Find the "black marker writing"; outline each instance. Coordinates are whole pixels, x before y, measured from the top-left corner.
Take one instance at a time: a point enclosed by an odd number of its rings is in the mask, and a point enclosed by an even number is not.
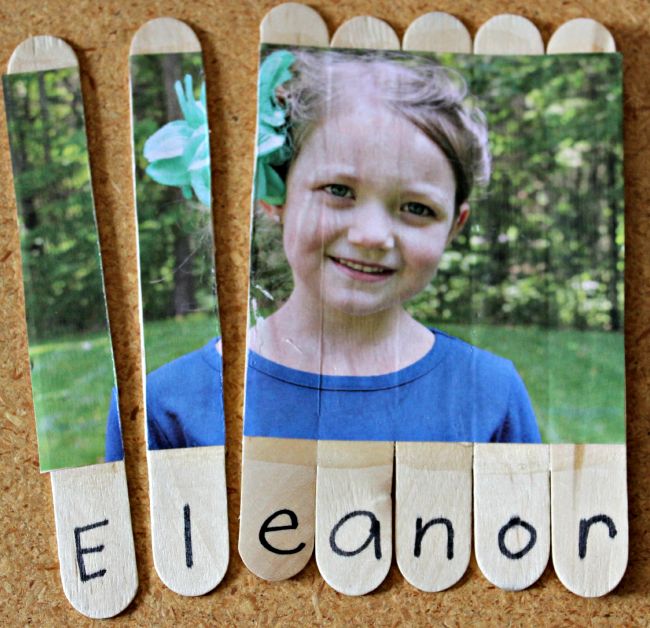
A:
[[[604,523],[608,528],[609,537],[614,538],[617,534],[617,530],[613,521],[608,515],[600,514],[587,519],[581,519],[579,526],[579,544],[578,551],[580,560],[586,558],[587,548],[587,544],[590,527],[596,523]]]
[[[187,569],[193,567],[193,556],[191,532],[190,505],[186,504],[183,509],[184,521],[185,557]]]
[[[529,523],[516,516],[510,519],[500,530],[498,534],[498,545],[500,550],[503,555],[510,559],[516,560],[521,558],[529,552],[533,548],[536,543],[537,537],[536,529]],[[519,526],[520,526],[527,530],[530,536],[529,540],[524,548],[516,552],[512,552],[505,546],[505,535],[510,529]]]
[[[454,553],[454,529],[450,520],[445,518],[436,518],[429,521],[423,526],[421,517],[418,517],[416,521],[416,528],[414,552],[414,557],[420,557],[421,553],[421,545],[423,537],[429,528],[435,525],[445,525],[447,529],[447,549],[446,554],[448,560],[452,560]]]
[[[329,541],[332,551],[337,555],[349,557],[354,556],[360,553],[374,541],[374,553],[377,560],[381,559],[380,527],[380,523],[376,517],[371,511],[354,511],[344,516],[334,527],[331,532]],[[336,542],[336,535],[340,528],[348,521],[353,518],[360,516],[365,516],[369,518],[370,522],[370,527],[368,536],[364,543],[356,549],[349,551],[341,549]]]
[[[306,547],[305,543],[300,543],[295,547],[291,549],[280,549],[271,545],[266,538],[268,532],[287,530],[295,530],[298,526],[298,519],[295,513],[288,509],[282,509],[269,516],[263,523],[258,534],[259,540],[262,546],[269,551],[278,554],[284,555],[297,553],[301,551]],[[273,519],[285,515],[289,517],[289,525],[280,525],[270,526]]]
[[[81,534],[87,531],[108,525],[108,519],[84,526],[74,528],[74,532],[76,553],[76,559],[79,570],[80,579],[83,583],[98,577],[103,577],[106,573],[106,569],[101,569],[95,572],[87,574],[83,557],[85,554],[101,552],[105,549],[103,544],[93,547],[81,547]]]

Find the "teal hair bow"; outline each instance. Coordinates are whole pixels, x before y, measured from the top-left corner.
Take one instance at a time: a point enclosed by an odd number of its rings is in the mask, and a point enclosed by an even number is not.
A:
[[[287,51],[282,50],[271,53],[260,66],[259,83],[257,162],[255,186],[255,198],[273,205],[284,204],[286,193],[285,183],[274,167],[284,164],[291,158],[292,150],[289,144],[287,112],[285,107],[277,101],[276,89],[293,77],[289,67],[295,62],[295,56]]]
[[[205,84],[201,85],[200,100],[195,100],[193,93],[193,78],[187,73],[184,78],[184,91],[180,80],[175,82],[175,90],[184,119],[171,122],[162,127],[146,140],[144,147],[144,157],[150,162],[145,172],[156,182],[168,186],[180,187],[185,198],[191,200],[193,192],[201,203],[208,208],[211,204],[209,134],[207,119],[206,94]]]

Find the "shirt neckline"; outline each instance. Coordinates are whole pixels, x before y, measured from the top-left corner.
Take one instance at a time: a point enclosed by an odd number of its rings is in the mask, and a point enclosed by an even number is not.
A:
[[[435,341],[429,351],[422,357],[413,363],[399,370],[387,374],[363,376],[327,375],[309,372],[291,368],[272,361],[251,350],[248,356],[248,367],[276,379],[302,387],[334,391],[352,390],[356,391],[389,389],[403,385],[419,378],[432,370],[443,360],[449,349],[452,337],[434,328],[429,329],[435,336]]]

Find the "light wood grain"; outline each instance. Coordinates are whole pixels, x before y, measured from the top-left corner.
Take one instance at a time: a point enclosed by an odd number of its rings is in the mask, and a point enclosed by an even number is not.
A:
[[[82,614],[94,618],[109,618],[124,610],[136,595],[138,580],[124,461],[51,471],[51,481],[60,573],[64,592],[71,605]],[[36,36],[25,40],[14,50],[8,65],[8,74],[44,72],[66,68],[78,68],[78,61],[72,48],[62,40],[52,36]],[[79,132],[85,134],[83,122]],[[83,99],[81,92],[73,96]],[[94,206],[86,209],[94,213]]]
[[[553,563],[559,579],[572,592],[585,597],[596,597],[608,593],[619,583],[626,569],[628,557],[628,537],[626,445],[552,445],[551,450],[551,496]]]
[[[182,21],[167,17],[161,17],[149,21],[140,27],[132,39],[130,50],[130,55],[151,54],[168,54],[194,52],[201,52],[201,47],[198,38],[192,29]]]
[[[182,595],[195,596],[207,593],[220,583],[227,569],[229,554],[227,505],[224,446],[211,446],[147,451],[151,527],[154,564],[159,577],[172,590]],[[158,18],[145,23],[137,32],[132,41],[130,54],[159,54],[200,53],[201,49],[198,38],[189,26],[178,20],[170,18]],[[140,295],[140,325],[143,321],[142,299]],[[132,100],[138,97],[132,84]],[[141,355],[145,372],[143,345]],[[147,341],[142,330],[143,343]],[[136,214],[138,201],[136,188]],[[142,394],[146,401],[146,388]],[[206,421],[215,419],[206,416]]]
[[[544,54],[543,40],[539,31],[534,24],[522,16],[509,14],[503,14],[492,17],[483,24],[476,33],[474,40],[474,53],[490,55],[526,54]]]
[[[506,444],[476,444],[474,450],[474,533],[476,558],[482,572],[489,581],[503,589],[520,590],[532,585],[542,574],[547,564],[550,551],[549,450],[547,445]]]
[[[229,554],[226,486],[225,471],[225,448],[220,446],[147,451],[148,462],[153,554],[156,571],[164,583],[174,592],[188,596],[202,595],[210,591],[220,583],[227,569]],[[188,528],[190,537],[186,539]]]
[[[349,595],[360,595],[370,592],[380,585],[388,573],[392,559],[392,502],[393,442],[370,442],[322,441],[318,442],[318,459],[316,501],[316,559],[319,570],[325,581],[337,591]],[[346,555],[340,551],[352,554]]]
[[[559,27],[552,35],[547,45],[547,54],[572,53],[612,53],[616,51],[616,46],[613,36],[601,23],[589,18],[579,18],[569,21]]]
[[[461,443],[415,443],[397,442],[396,447],[396,477],[395,500],[396,535],[395,542],[397,563],[402,574],[414,586],[421,590],[432,592],[446,589],[458,582],[465,572],[469,563],[471,550],[472,476],[472,445]]]
[[[342,48],[361,48],[391,50],[400,48],[400,41],[394,30],[385,21],[369,16],[358,16],[343,23],[336,31],[332,37],[331,46]]]
[[[467,29],[459,19],[449,14],[441,12],[432,12],[420,16],[410,24],[404,34],[402,46],[404,50],[417,51],[461,53],[470,53],[472,49],[472,39]]]
[[[60,570],[64,593],[74,608],[84,615],[93,618],[106,618],[114,616],[126,608],[136,594],[138,582],[124,461],[119,461],[51,472],[51,480]],[[87,580],[82,581],[80,560],[82,562]],[[78,558],[77,545],[81,548],[82,555]]]
[[[273,8],[265,15],[260,25],[260,43],[305,46],[328,46],[329,34],[327,26],[318,12],[304,4],[296,3],[284,3]]]
[[[315,522],[316,463],[317,445],[314,440],[244,437],[242,459],[241,513],[239,535],[239,553],[247,568],[260,577],[269,580],[281,580],[291,577],[302,570],[313,554]],[[268,530],[272,528],[287,526],[284,530]],[[261,538],[265,541],[272,549],[263,546]],[[292,515],[295,519],[293,526],[291,519]]]
[[[626,569],[629,549],[627,490],[627,450],[625,445],[554,445],[550,446],[551,481],[552,553],[555,570],[560,580],[570,591],[585,597],[596,597],[608,593],[619,583]],[[549,41],[547,53],[615,52],[616,46],[613,37],[603,25],[593,20],[584,18],[569,21],[558,28]]]
[[[9,60],[7,70],[7,74],[27,73],[66,68],[78,66],[77,58],[73,50],[66,42],[59,38],[51,36],[44,35],[29,37],[16,47]]]
[[[317,445],[314,440],[243,437],[240,521],[238,550],[243,561],[251,572],[267,580],[282,580],[292,577],[303,569],[312,556],[314,544]],[[266,14],[260,25],[261,44],[328,46],[329,34],[326,24],[318,13],[305,5],[294,3],[285,3],[274,8]],[[268,531],[268,525],[272,528],[286,528]]]
[[[504,589],[517,590],[528,587],[540,577],[548,561],[550,550],[549,471],[549,451],[547,445],[490,444],[476,444],[474,450],[474,533],[476,558],[482,572],[491,582]],[[481,26],[475,37],[474,52],[478,54],[544,54],[542,37],[534,24],[520,16],[507,14],[495,16]],[[534,539],[525,525],[533,525],[536,537],[535,543],[525,555],[516,557]],[[503,545],[499,544],[500,532]],[[512,527],[508,530],[509,521]]]

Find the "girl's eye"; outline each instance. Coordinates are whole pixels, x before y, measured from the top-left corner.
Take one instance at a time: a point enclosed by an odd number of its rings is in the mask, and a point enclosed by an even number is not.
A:
[[[438,212],[434,209],[422,203],[416,202],[406,202],[401,207],[401,211],[414,216],[429,218],[435,218]]]
[[[354,193],[353,189],[346,185],[333,183],[335,184],[331,184],[325,185],[322,189],[329,194],[338,198],[345,198],[354,199]]]

